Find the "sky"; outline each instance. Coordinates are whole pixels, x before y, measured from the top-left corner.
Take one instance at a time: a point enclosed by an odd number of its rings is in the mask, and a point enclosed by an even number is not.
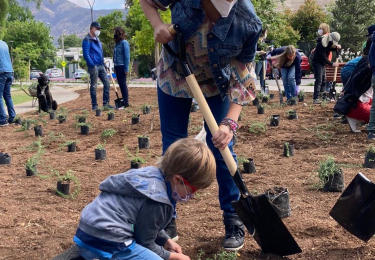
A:
[[[94,9],[94,10],[103,9],[123,9],[124,7],[124,0],[95,0]],[[88,2],[88,1],[92,4],[94,0],[69,0],[69,1],[78,5],[82,7],[89,8],[90,8]]]

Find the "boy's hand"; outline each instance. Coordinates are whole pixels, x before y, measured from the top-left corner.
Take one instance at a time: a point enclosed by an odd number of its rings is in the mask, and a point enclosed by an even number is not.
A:
[[[215,147],[221,150],[225,149],[233,138],[233,133],[229,127],[230,126],[223,125],[219,125],[219,130],[213,135],[212,140]]]
[[[181,248],[177,243],[170,239],[168,239],[165,244],[164,247],[167,250],[171,252],[180,253],[180,254],[182,253],[182,249]]]
[[[190,257],[183,254],[175,253],[171,253],[169,259],[167,260],[191,260]]]
[[[172,25],[168,24],[162,23],[161,24],[154,28],[154,37],[156,41],[162,44],[166,44],[172,40],[173,38],[173,34],[172,36],[168,30],[168,28]]]

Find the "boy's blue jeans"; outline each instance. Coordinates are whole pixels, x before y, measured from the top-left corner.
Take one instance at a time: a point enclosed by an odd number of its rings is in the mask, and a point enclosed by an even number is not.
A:
[[[90,87],[90,92],[92,107],[98,106],[97,101],[97,85],[98,77],[99,77],[103,84],[103,105],[106,105],[110,100],[109,89],[110,91],[110,83],[108,78],[107,73],[104,67],[104,65],[98,65],[96,66],[88,69],[88,71],[90,75],[90,82],[91,80]]]
[[[0,123],[6,123],[7,119],[6,118],[6,114],[3,99],[4,98],[7,107],[9,119],[10,123],[11,123],[16,115],[13,103],[11,96],[11,87],[13,79],[13,73],[9,72],[4,73],[0,74]]]
[[[264,87],[265,85],[265,79],[263,78],[264,72],[264,71],[267,67],[267,61],[265,61],[265,67],[263,67],[263,61],[260,61],[256,63],[255,70],[256,75],[260,77],[260,83],[261,87]]]
[[[294,97],[296,97],[296,90],[295,71],[295,67],[294,65],[288,68],[281,68],[281,73],[284,87],[287,100],[289,100]]]
[[[171,144],[177,140],[188,136],[188,125],[190,110],[192,102],[192,98],[178,98],[165,94],[158,86],[158,98],[162,138],[162,146],[163,154]],[[238,200],[240,196],[239,191],[223,159],[219,150],[215,148],[212,142],[212,135],[205,122],[204,126],[207,133],[206,141],[208,146],[215,156],[217,168],[216,175],[219,188],[219,198],[221,209],[228,213],[235,212],[231,205],[231,201]],[[217,123],[220,123],[224,117],[226,117],[230,104],[228,98],[223,101],[219,95],[206,99],[209,106]],[[233,151],[233,143],[232,140],[228,146],[236,161],[236,156]]]

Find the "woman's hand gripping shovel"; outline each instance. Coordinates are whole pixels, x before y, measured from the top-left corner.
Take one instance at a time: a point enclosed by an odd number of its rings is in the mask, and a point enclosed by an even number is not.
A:
[[[120,109],[119,110],[123,109],[124,105],[123,103],[123,99],[119,97],[119,96],[116,85],[113,78],[112,73],[110,68],[108,67],[109,72],[112,84],[113,84],[115,91],[117,99],[114,100],[116,109]]]
[[[264,194],[257,196],[251,196],[239,171],[236,163],[228,147],[220,151],[229,170],[236,184],[240,191],[241,195],[240,200],[231,202],[233,207],[251,235],[252,235],[261,248],[264,253],[272,253],[282,256],[294,254],[302,252],[300,248],[279,217]],[[198,104],[206,122],[212,134],[218,132],[218,126],[208,105],[193,73],[192,73],[186,60],[186,52],[184,40],[177,24],[169,28],[170,33],[176,35],[180,48],[179,53],[175,53],[169,45],[165,43],[164,47],[168,52],[172,56],[178,60],[180,64],[187,82]]]

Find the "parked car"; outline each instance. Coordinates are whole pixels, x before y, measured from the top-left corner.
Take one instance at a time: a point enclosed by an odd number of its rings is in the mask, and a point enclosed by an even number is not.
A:
[[[88,75],[87,71],[83,69],[76,69],[76,71],[74,73],[73,77],[76,79],[81,79],[82,77],[83,76]]]
[[[158,79],[157,78],[157,72],[156,68],[155,68],[151,70],[151,78],[154,80]]]
[[[52,69],[47,69],[45,73],[45,75],[49,78],[59,78],[64,77],[63,72],[60,68],[50,68]]]
[[[30,80],[35,80],[42,74],[44,74],[40,71],[31,71],[30,74]]]

